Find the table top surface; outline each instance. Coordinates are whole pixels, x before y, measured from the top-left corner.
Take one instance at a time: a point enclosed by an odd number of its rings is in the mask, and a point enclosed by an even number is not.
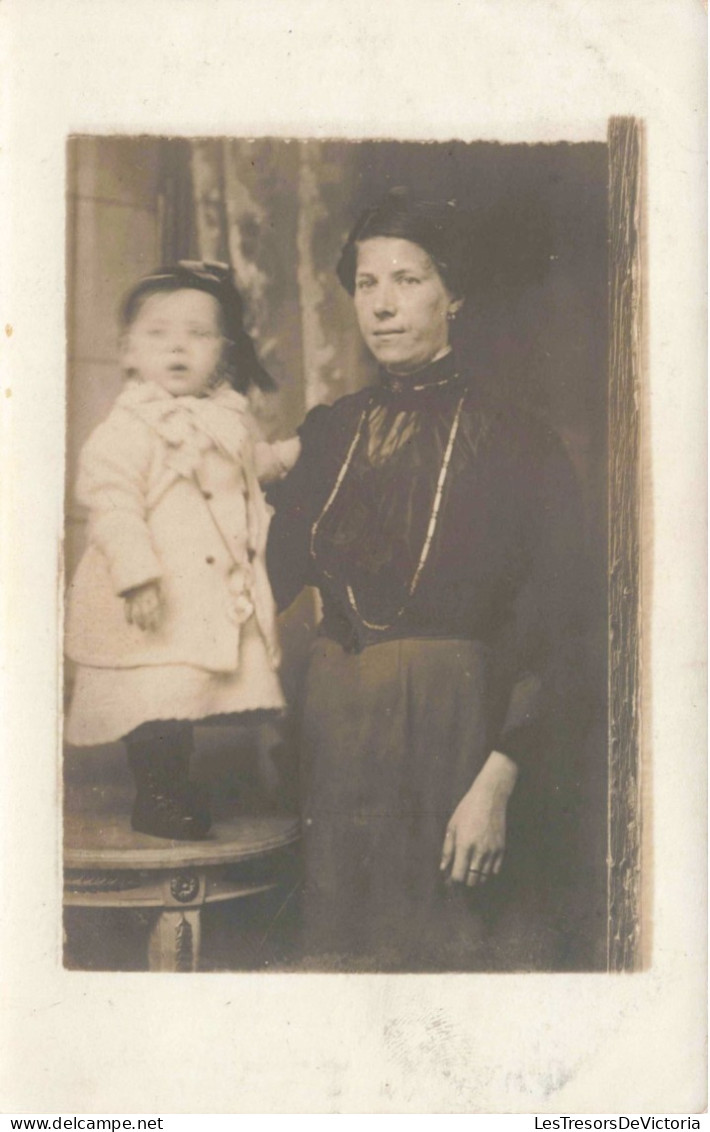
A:
[[[64,865],[69,869],[102,868],[129,869],[165,869],[238,863],[293,844],[299,839],[300,822],[294,815],[281,813],[249,815],[235,814],[216,821],[207,839],[200,841],[172,841],[136,832],[131,829],[129,811],[125,810],[110,813],[86,811],[66,812],[64,822]]]

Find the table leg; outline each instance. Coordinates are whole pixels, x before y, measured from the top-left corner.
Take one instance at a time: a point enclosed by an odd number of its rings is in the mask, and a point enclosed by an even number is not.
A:
[[[148,949],[148,964],[151,971],[189,972],[198,970],[201,932],[200,908],[191,909],[165,909],[160,912],[150,933]]]

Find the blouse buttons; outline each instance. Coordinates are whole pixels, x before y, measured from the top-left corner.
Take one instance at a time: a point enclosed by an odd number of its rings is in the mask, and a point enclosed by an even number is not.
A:
[[[212,556],[208,556],[205,560],[208,565],[213,565],[216,559]]]
[[[208,501],[212,499],[212,493],[209,491],[203,491],[203,498]]]

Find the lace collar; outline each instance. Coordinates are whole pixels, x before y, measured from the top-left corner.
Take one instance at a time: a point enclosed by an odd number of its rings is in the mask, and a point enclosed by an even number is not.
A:
[[[453,386],[459,387],[461,379],[453,352],[449,351],[445,356],[424,366],[410,375],[403,376],[392,374],[384,368],[380,368],[379,381],[382,390],[391,395],[417,398]]]
[[[242,459],[245,433],[248,428],[248,400],[225,383],[217,387],[207,396],[173,396],[161,387],[151,382],[130,381],[119,397],[116,403],[138,417],[162,439],[166,449],[166,462],[179,474],[189,477],[195,472],[207,450],[213,446],[233,461]]]

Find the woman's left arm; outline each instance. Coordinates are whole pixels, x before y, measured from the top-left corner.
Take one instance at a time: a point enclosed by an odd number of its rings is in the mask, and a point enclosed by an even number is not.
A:
[[[269,442],[260,439],[254,442],[254,451],[256,474],[260,484],[264,486],[283,480],[295,465],[301,453],[301,442],[298,436],[286,440]]]
[[[320,404],[310,411],[299,430],[299,437],[285,443],[291,446],[295,464],[283,480],[277,479],[267,492],[267,500],[276,509],[269,530],[267,549],[267,567],[272,588],[279,610],[285,610],[296,598],[304,586],[314,584],[314,580],[310,550],[310,535],[311,527],[324,491],[324,449],[331,443],[329,427],[333,410]]]
[[[577,619],[582,570],[583,543],[579,489],[572,466],[558,441],[547,450],[546,457],[538,466],[538,476],[532,476],[533,493],[526,491],[525,518],[529,526],[530,570],[517,599],[513,630],[503,644],[501,668],[511,670],[507,708],[496,746],[453,813],[447,827],[442,853],[441,868],[452,880],[473,887],[500,873],[506,846],[507,806],[522,767],[533,774],[535,761],[542,756],[544,729],[540,724],[550,701],[550,670],[555,668],[555,658],[566,652],[564,642],[579,634]]]

